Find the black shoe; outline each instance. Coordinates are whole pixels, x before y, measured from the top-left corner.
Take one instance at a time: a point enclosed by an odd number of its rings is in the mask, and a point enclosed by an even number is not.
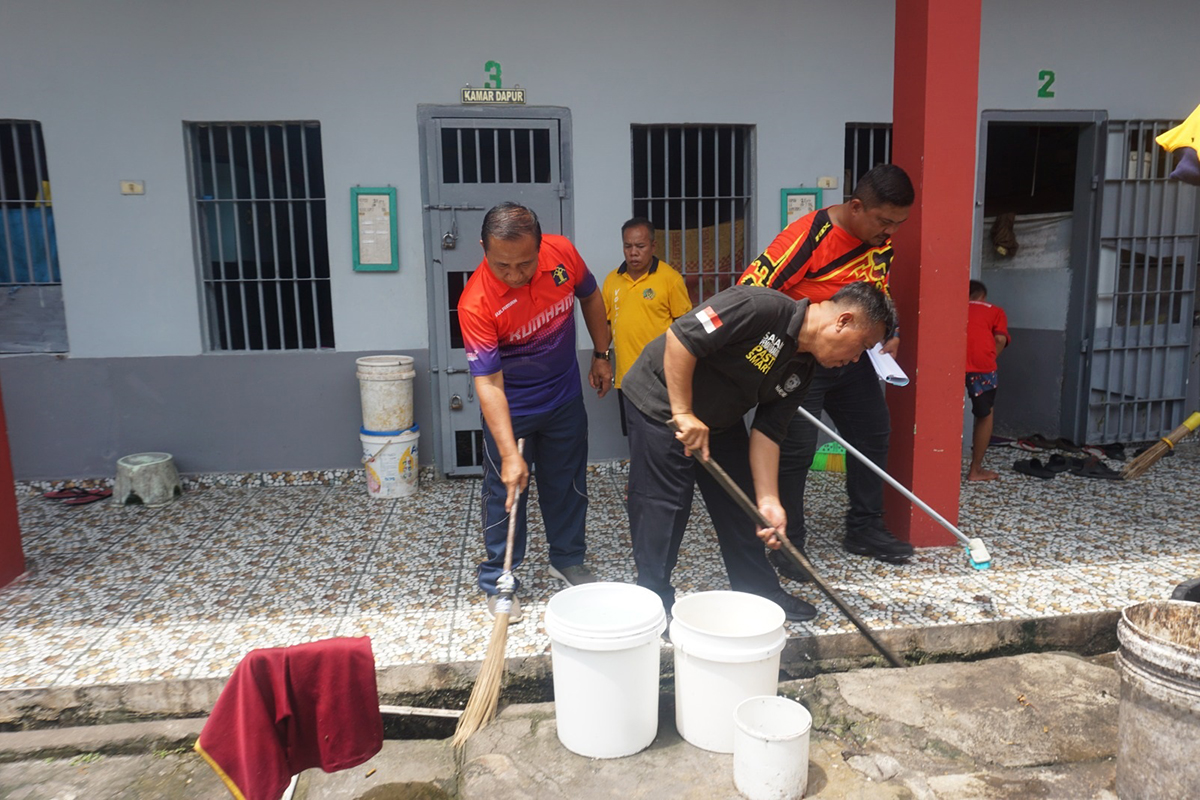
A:
[[[882,527],[871,527],[847,533],[844,542],[845,549],[852,554],[870,556],[887,563],[903,563],[913,556],[914,550],[911,544],[899,540]]]
[[[813,619],[817,614],[817,609],[809,603],[782,591],[766,597],[780,606],[784,611],[786,620],[796,622],[803,622]]]
[[[768,553],[768,560],[781,576],[796,582],[810,582],[812,578],[808,571],[796,564],[781,550],[773,550]]]

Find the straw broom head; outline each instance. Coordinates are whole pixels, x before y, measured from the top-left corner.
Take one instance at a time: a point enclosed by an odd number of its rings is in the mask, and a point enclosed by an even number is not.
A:
[[[1191,415],[1178,427],[1125,466],[1121,474],[1123,479],[1132,479],[1140,476],[1175,447],[1176,444],[1200,427],[1200,411]]]
[[[493,628],[487,651],[474,687],[458,723],[452,743],[455,748],[461,748],[472,735],[491,721],[495,716],[504,668],[504,662],[509,621],[515,587],[515,581],[512,575],[512,554],[521,491],[517,490],[509,512],[504,571],[497,582],[498,594]],[[524,438],[517,442],[519,456],[523,457]]]
[[[461,748],[471,736],[490,722],[496,714],[501,683],[505,665],[505,653],[510,613],[497,611],[486,655],[465,709],[457,724],[452,743],[455,748]]]

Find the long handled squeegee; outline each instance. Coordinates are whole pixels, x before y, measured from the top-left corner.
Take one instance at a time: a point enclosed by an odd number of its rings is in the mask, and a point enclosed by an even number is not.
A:
[[[980,538],[969,538],[952,524],[850,444],[840,435],[822,422],[809,411],[801,406],[797,408],[797,412],[805,417],[818,428],[843,446],[851,454],[914,504],[921,509],[953,535],[966,549],[969,563],[977,570],[987,570],[991,565],[990,556],[984,543]]]

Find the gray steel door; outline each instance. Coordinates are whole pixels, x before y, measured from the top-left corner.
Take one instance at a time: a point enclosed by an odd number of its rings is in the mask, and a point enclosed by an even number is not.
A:
[[[570,233],[569,172],[569,115],[565,109],[527,109],[422,107],[420,114],[423,166],[424,223],[430,308],[431,359],[437,429],[436,457],[441,470],[450,475],[480,475],[483,449],[480,411],[466,362],[456,308],[462,289],[484,256],[479,241],[483,215],[495,204],[509,200],[524,204],[537,212],[544,233]]]
[[[1179,123],[1165,119],[1109,122],[1090,389],[1088,442],[1124,442],[1154,439],[1174,429],[1192,409],[1187,408],[1187,381],[1191,352],[1197,261],[1200,254],[1200,221],[1197,188],[1167,178],[1175,160],[1154,142],[1155,137]]]

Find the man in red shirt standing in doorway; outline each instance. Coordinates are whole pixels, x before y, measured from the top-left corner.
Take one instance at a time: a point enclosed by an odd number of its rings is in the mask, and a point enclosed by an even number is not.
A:
[[[612,372],[608,354],[610,339],[603,300],[596,281],[572,243],[563,236],[543,234],[534,211],[515,203],[502,203],[486,213],[480,235],[485,257],[464,288],[458,306],[464,348],[482,411],[485,449],[482,492],[484,535],[488,559],[479,565],[478,584],[487,595],[489,610],[496,614],[497,580],[503,572],[509,510],[518,515],[512,563],[514,570],[522,562],[526,546],[526,494],[513,509],[518,493],[527,487],[531,464],[536,465],[540,505],[549,544],[550,575],[572,586],[597,580],[584,563],[585,547],[587,424],[577,363],[574,308],[577,299],[594,348],[588,383],[602,396],[612,387]],[[514,596],[509,622],[521,620],[520,606]],[[526,441],[523,458],[516,444],[523,437]]]
[[[817,210],[788,225],[742,275],[740,284],[775,288],[794,298],[807,298],[814,304],[828,299],[849,282],[866,281],[887,293],[888,271],[893,255],[890,237],[907,218],[916,195],[910,180],[900,167],[883,163],[869,170],[858,182],[848,202]],[[816,416],[826,411],[844,437],[880,467],[886,466],[891,422],[882,390],[869,358],[840,367],[818,367],[801,406]],[[856,460],[847,459],[847,491],[849,499],[844,544],[849,552],[893,563],[904,563],[914,552],[911,545],[895,538],[883,524],[883,480]],[[779,487],[789,525],[788,538],[801,550],[805,542],[804,489],[817,444],[817,428],[801,417],[793,417],[781,448]],[[809,577],[775,551],[769,557],[781,575],[801,582]],[[899,346],[898,334],[886,343],[883,351],[893,355]]]

